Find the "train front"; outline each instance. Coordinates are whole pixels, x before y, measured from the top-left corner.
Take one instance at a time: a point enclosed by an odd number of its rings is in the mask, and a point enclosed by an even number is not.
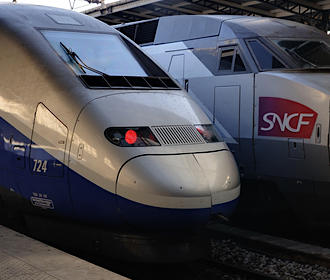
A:
[[[114,225],[128,229],[148,231],[168,231],[199,228],[207,223],[213,215],[229,216],[234,209],[239,192],[239,176],[233,156],[219,136],[215,134],[212,125],[195,104],[179,91],[142,91],[128,91],[99,98],[88,104],[81,113],[77,122],[71,150],[70,166],[78,174],[86,178],[82,184],[73,179],[71,185],[74,202],[83,218],[90,217],[93,222],[98,221],[103,224]]]
[[[200,229],[214,216],[229,216],[234,209],[240,190],[239,174],[233,156],[221,138],[216,134],[210,121],[196,104],[153,62],[132,43],[114,31],[108,34],[46,30],[43,34],[50,44],[76,75],[81,86],[92,97],[82,108],[75,125],[70,149],[69,170],[70,189],[75,215],[79,220],[108,227],[119,232],[139,234],[161,234],[169,238],[169,234]]]

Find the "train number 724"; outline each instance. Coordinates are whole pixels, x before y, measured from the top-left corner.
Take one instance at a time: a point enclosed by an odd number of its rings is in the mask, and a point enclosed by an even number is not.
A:
[[[42,173],[40,172],[46,173],[47,171],[47,162],[48,164],[47,160],[40,160],[34,159],[33,173],[34,172]]]

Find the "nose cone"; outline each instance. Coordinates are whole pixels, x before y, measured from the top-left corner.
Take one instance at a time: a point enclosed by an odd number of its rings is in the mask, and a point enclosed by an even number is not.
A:
[[[212,204],[212,213],[217,213],[219,212],[223,215],[228,216],[232,215],[233,207],[230,207],[228,203],[235,199],[239,197],[240,191],[240,178],[238,169],[234,158],[230,151],[221,151],[214,153],[202,153],[194,155],[200,166],[207,181],[209,186]]]
[[[129,161],[122,167],[117,180],[117,186],[118,202],[121,214],[130,225],[142,225],[149,228],[154,227],[174,228],[181,227],[192,227],[207,223],[211,214],[212,204],[217,203],[227,202],[238,197],[238,193],[233,199],[228,193],[224,198],[220,199],[221,191],[230,192],[232,186],[238,182],[239,187],[239,179],[233,177],[233,172],[229,172],[230,168],[226,166],[227,152],[216,152],[195,155],[191,154],[171,155],[147,155],[134,158]],[[200,166],[209,159],[208,167]],[[216,167],[211,167],[213,161]],[[233,161],[235,170],[237,165]],[[216,172],[217,168],[219,168],[219,173]]]

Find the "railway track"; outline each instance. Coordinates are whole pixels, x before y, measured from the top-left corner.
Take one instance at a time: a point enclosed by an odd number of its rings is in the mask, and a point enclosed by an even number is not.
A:
[[[329,261],[327,255],[330,251],[327,249],[271,236],[266,236],[255,232],[251,232],[216,224],[210,231],[209,239],[210,243],[209,254],[207,258],[194,262],[174,264],[151,264],[127,263],[112,261],[96,258],[88,260],[131,279],[141,279],[145,280],[152,279],[177,279],[186,280],[240,279],[244,280],[275,279],[294,279],[319,280],[330,279]]]
[[[330,251],[329,249],[311,245],[295,241],[231,227],[220,224],[214,224],[209,227],[211,243],[210,254],[210,259],[215,262],[248,272],[252,272],[259,275],[265,279],[310,279],[317,280],[330,279]]]
[[[258,272],[248,268],[228,263],[220,263],[211,259],[207,261],[206,262],[209,268],[209,270],[220,270],[223,274],[224,277],[225,275],[225,279],[230,279],[251,280],[266,280],[264,279],[277,280],[282,278],[275,277],[266,273],[264,273]]]
[[[147,280],[151,279],[164,280],[172,279],[189,280],[216,280],[220,279],[235,280],[251,280],[274,279],[279,279],[268,274],[259,272],[234,265],[221,263],[208,259],[187,263],[173,264],[135,264],[122,262],[114,264],[113,262],[107,263],[96,261],[94,263],[128,278],[138,280]]]

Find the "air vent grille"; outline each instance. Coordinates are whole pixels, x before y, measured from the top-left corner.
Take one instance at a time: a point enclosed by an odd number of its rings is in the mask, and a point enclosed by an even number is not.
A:
[[[205,142],[201,135],[200,134],[194,126],[190,125],[176,125],[174,126],[156,126],[152,127],[152,129],[157,138],[161,143],[163,145],[174,145],[195,144],[204,144]]]

